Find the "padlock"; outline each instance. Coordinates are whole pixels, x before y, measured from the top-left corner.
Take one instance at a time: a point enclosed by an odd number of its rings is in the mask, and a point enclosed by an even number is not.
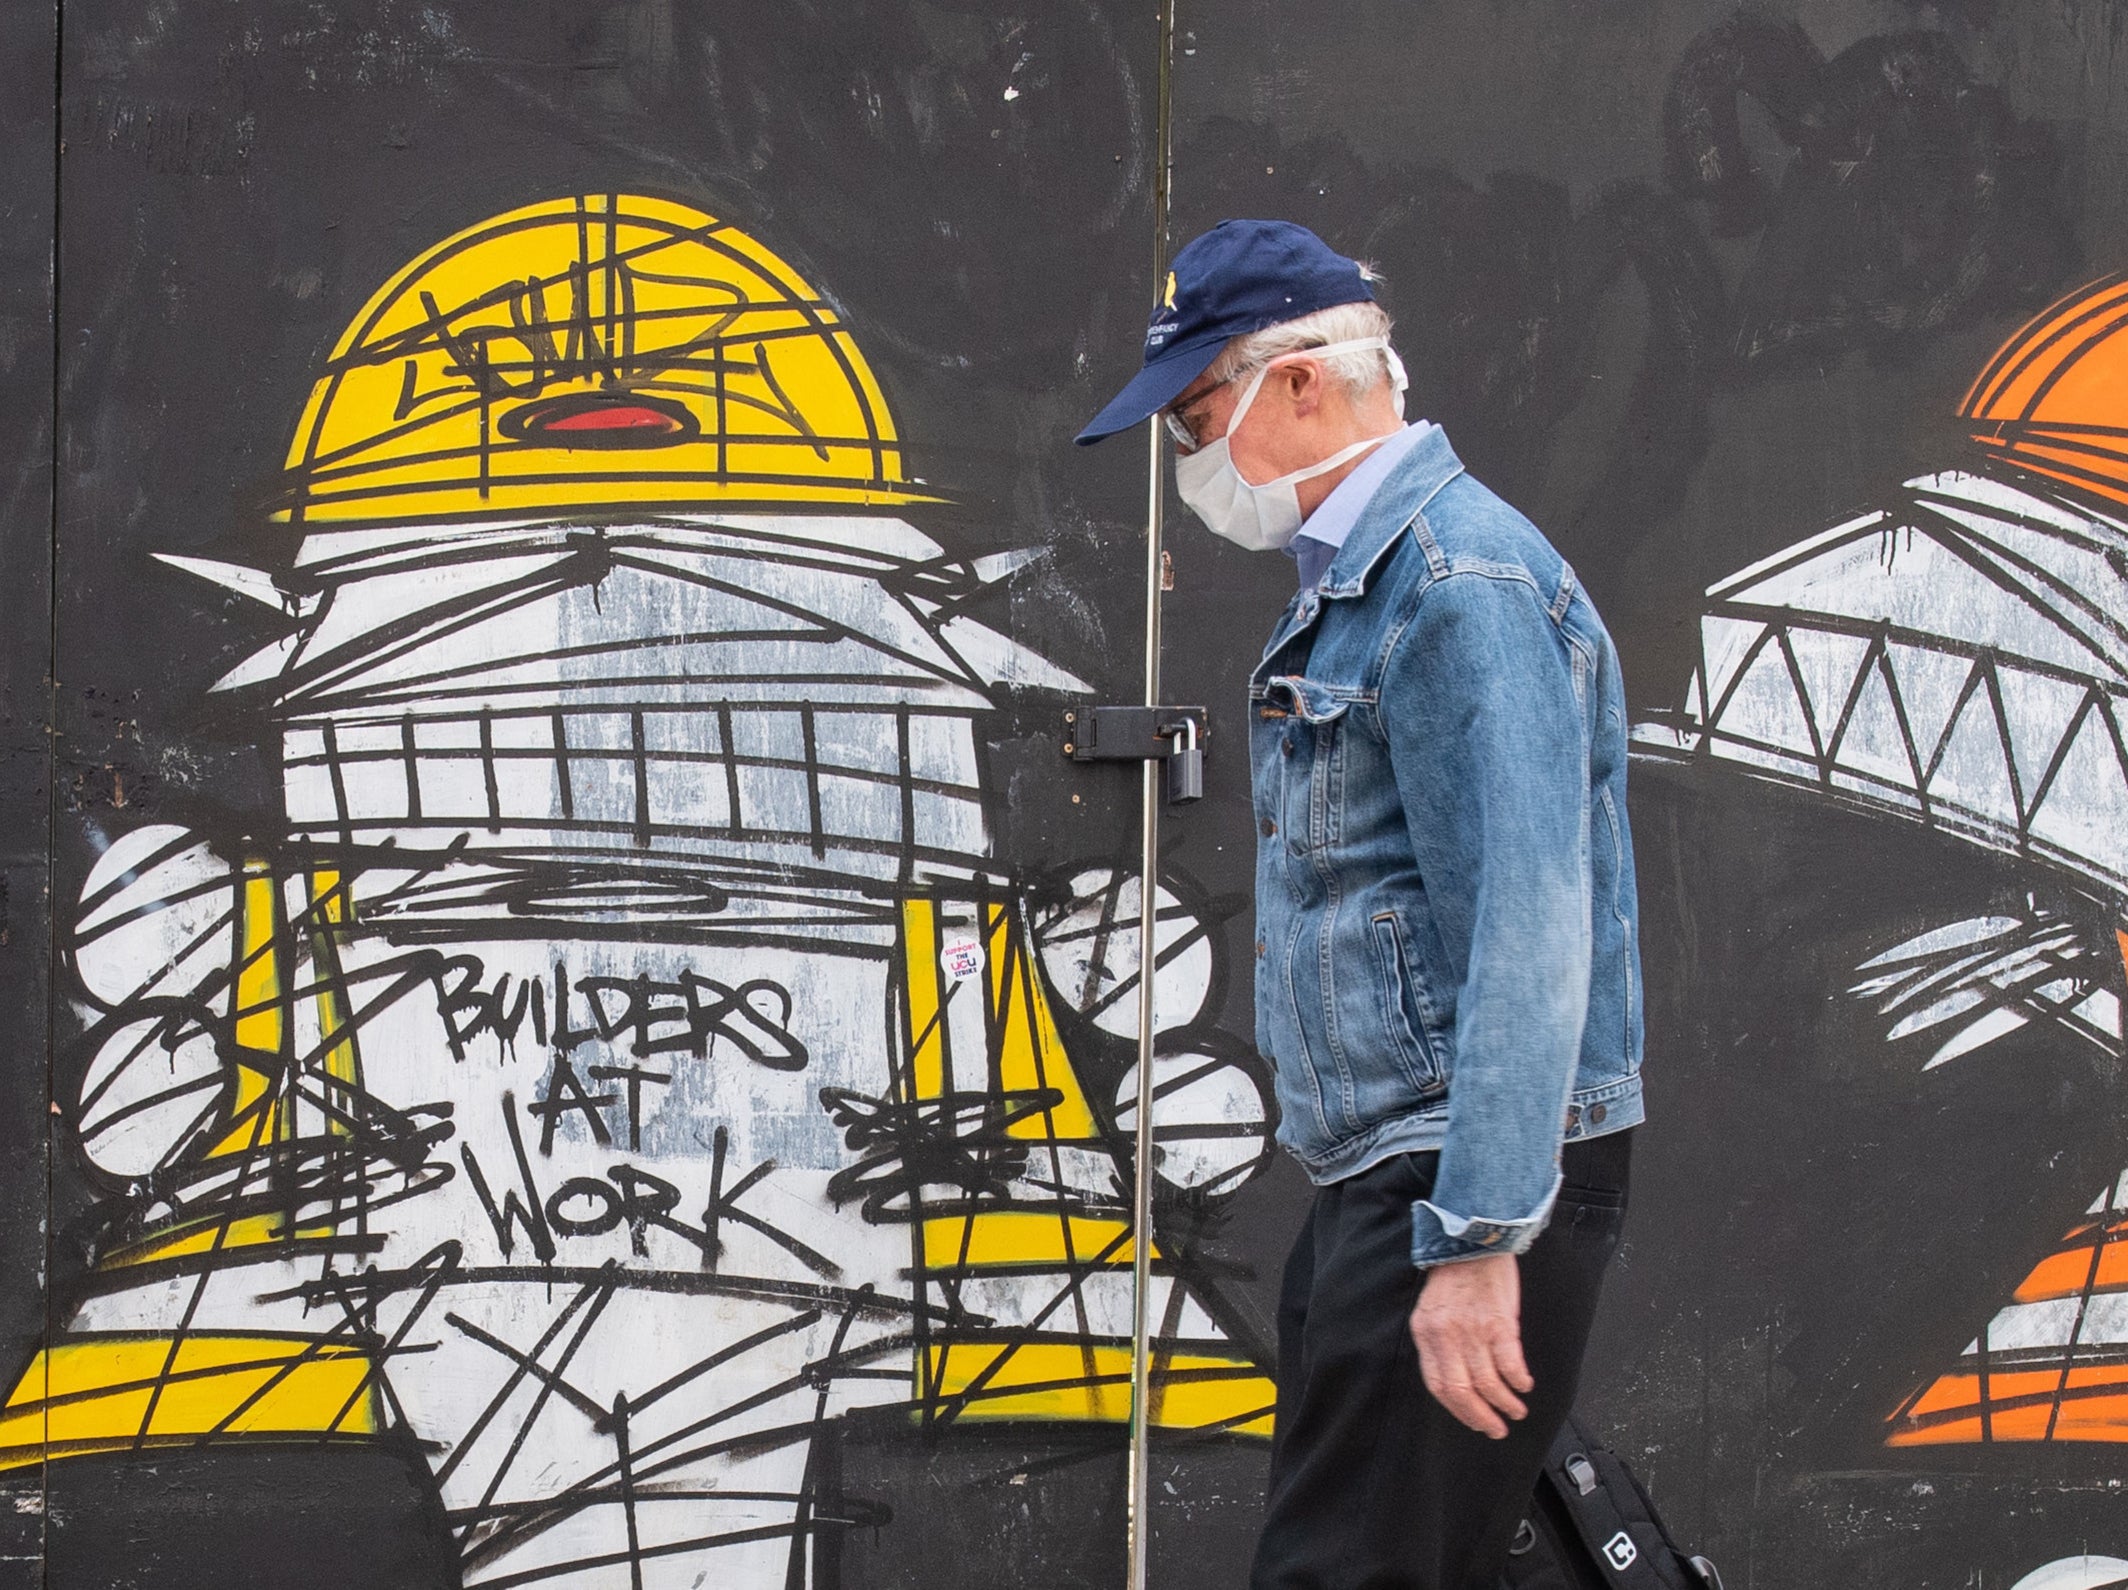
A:
[[[1169,804],[1200,800],[1204,793],[1203,779],[1204,753],[1198,742],[1198,727],[1194,718],[1184,718],[1170,731],[1176,744],[1167,759],[1166,797]]]

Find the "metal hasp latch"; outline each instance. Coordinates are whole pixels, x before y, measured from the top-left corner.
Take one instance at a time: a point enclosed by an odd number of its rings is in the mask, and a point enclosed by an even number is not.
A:
[[[1065,713],[1064,753],[1077,762],[1162,760],[1166,763],[1166,797],[1171,804],[1193,801],[1203,797],[1204,742],[1208,737],[1207,714],[1203,707],[1096,706],[1079,708]]]

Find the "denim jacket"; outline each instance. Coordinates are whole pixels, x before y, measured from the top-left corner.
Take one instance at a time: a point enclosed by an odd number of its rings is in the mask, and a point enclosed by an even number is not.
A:
[[[1258,834],[1256,976],[1258,1046],[1275,1064],[1282,1141],[1317,1184],[1340,1180],[1400,1152],[1440,1150],[1432,1196],[1414,1205],[1412,1258],[1420,1266],[1526,1249],[1544,1227],[1559,1186],[1562,1143],[1640,1123],[1642,1019],[1635,878],[1626,813],[1626,714],[1615,647],[1570,567],[1527,519],[1467,474],[1438,429],[1417,444],[1375,493],[1317,587],[1299,594],[1282,617],[1250,683],[1251,758]]]

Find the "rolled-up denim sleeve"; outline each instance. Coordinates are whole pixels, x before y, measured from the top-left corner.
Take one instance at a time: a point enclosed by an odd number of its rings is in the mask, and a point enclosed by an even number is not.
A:
[[[1392,643],[1378,707],[1424,888],[1452,964],[1468,967],[1457,996],[1446,1136],[1431,1197],[1413,1205],[1413,1260],[1419,1267],[1527,1249],[1544,1227],[1560,1184],[1560,1152],[1588,1001],[1591,954],[1588,747],[1573,650],[1535,587],[1523,578],[1459,571],[1436,580]]]

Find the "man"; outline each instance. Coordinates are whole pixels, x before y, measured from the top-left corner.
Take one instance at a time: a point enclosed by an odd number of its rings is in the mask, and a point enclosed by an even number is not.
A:
[[[1267,1512],[1252,1578],[1256,1590],[1478,1590],[1497,1581],[1549,1444],[1571,1406],[1602,1277],[1624,1215],[1631,1127],[1641,1122],[1641,1007],[1622,686],[1614,646],[1572,570],[1529,521],[1466,474],[1438,426],[1402,423],[1403,371],[1364,269],[1297,225],[1233,220],[1181,250],[1146,339],[1144,368],[1077,440],[1086,444],[1163,414],[1175,441],[1180,494],[1216,535],[1295,557],[1301,582],[1249,683],[1251,752],[1257,829],[1257,1042],[1276,1064],[1282,1140],[1319,1188],[1286,1270],[1280,1313],[1279,1393]]]

